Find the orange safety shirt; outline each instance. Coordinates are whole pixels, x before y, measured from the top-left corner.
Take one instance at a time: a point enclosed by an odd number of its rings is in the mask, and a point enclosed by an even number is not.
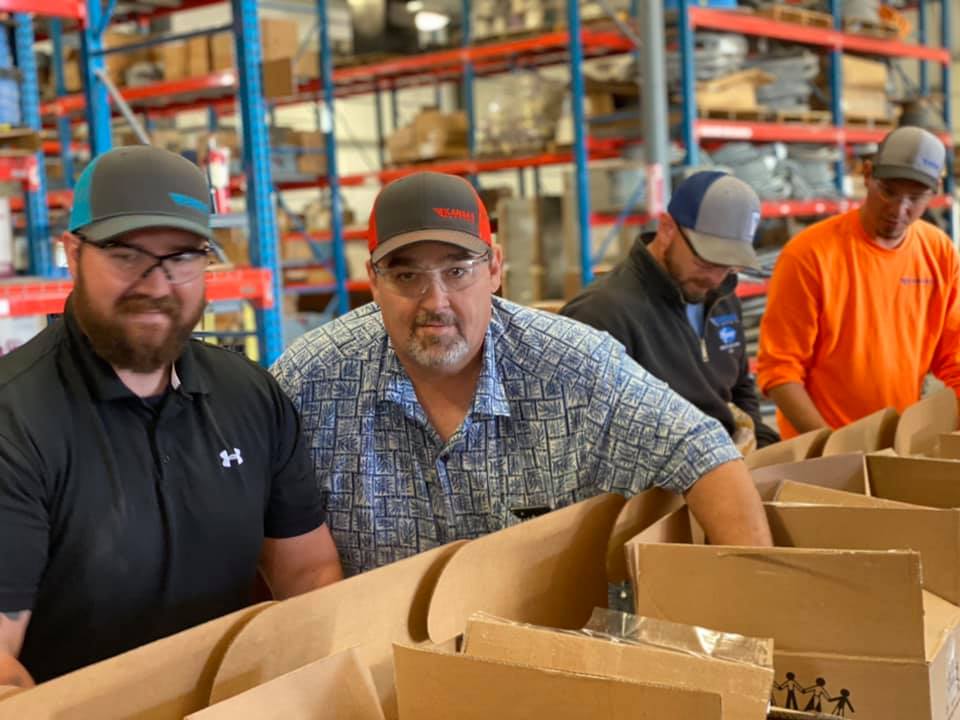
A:
[[[924,376],[930,371],[956,391],[960,390],[960,302],[958,298],[958,253],[944,233],[923,220],[912,223],[901,246],[891,250],[878,246],[867,236],[856,209],[813,225],[796,236],[784,248],[774,270],[761,327],[757,382],[764,393],[786,383],[801,383],[828,424],[835,429],[888,406],[900,411],[919,399]],[[778,410],[778,424],[785,439],[798,433]]]

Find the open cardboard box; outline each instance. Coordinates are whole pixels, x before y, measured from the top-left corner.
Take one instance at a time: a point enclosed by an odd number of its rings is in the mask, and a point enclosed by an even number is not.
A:
[[[384,720],[379,698],[368,668],[352,649],[314,662],[189,716],[184,720],[313,720],[319,717],[342,718],[352,720]]]
[[[0,699],[0,718],[14,720],[114,720],[181,720],[187,714],[206,707],[214,677],[230,643],[246,625],[274,603],[263,603],[214,620],[41,684],[34,688]]]
[[[726,635],[692,627],[597,609],[589,625],[590,633],[577,633],[514,623],[484,615],[474,616],[468,624],[464,645],[464,654],[471,657],[580,674],[588,674],[720,694],[724,720],[765,720],[773,679],[773,641]],[[632,624],[625,634],[623,622]]]
[[[951,389],[945,388],[923,398],[905,409],[897,426],[893,447],[897,454],[905,456],[916,455],[937,456],[937,442],[941,434],[950,433],[958,429],[958,402],[956,393]]]
[[[427,616],[430,598],[442,570],[467,543],[462,541],[437,548],[277,604],[256,618],[239,633],[227,650],[214,680],[209,702],[213,705],[323,658],[354,648],[357,659],[370,670],[385,717],[389,720],[397,717],[392,644],[397,641],[413,644],[427,641]]]
[[[775,644],[775,704],[803,710],[812,698],[824,713],[846,717],[862,716],[877,720],[946,720],[960,716],[960,667],[956,645],[960,642],[960,608],[931,591],[958,598],[956,554],[960,545],[956,512],[904,507],[875,508],[771,504],[766,505],[776,543],[797,546],[768,549],[691,545],[683,509],[656,523],[626,545],[637,614],[757,637],[773,637]]]
[[[397,645],[395,649],[396,678],[400,720],[492,720],[529,720],[533,718],[549,718],[553,720],[582,720],[586,718],[618,718],[639,717],[645,720],[721,720],[721,699],[719,694],[581,673],[567,672],[471,656],[424,646],[416,647]]]

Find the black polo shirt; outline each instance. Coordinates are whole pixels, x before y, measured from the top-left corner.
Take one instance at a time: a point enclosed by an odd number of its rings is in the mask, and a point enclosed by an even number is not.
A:
[[[20,659],[39,682],[249,605],[257,561],[264,537],[286,538],[312,531],[324,522],[324,512],[295,409],[268,372],[235,353],[192,340],[176,364],[177,387],[160,403],[146,403],[125,387],[108,364],[95,355],[68,308],[67,314],[21,348],[0,360],[0,611],[33,610]]]

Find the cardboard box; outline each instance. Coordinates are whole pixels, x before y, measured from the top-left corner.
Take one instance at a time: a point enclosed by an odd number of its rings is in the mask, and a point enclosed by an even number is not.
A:
[[[874,454],[865,457],[864,461],[869,493],[876,497],[929,507],[948,508],[960,508],[960,463],[954,460],[921,458],[907,458],[891,455]]]
[[[321,176],[326,174],[327,168],[325,153],[326,143],[324,134],[319,131],[297,131],[294,137],[294,141],[299,151],[297,159],[297,169],[300,174]]]
[[[616,519],[608,544],[606,565],[608,581],[612,583],[622,583],[628,579],[624,547],[625,543],[650,526],[684,506],[685,502],[682,496],[657,488],[652,488],[636,495],[626,501]]]
[[[157,62],[161,69],[163,80],[168,82],[182,79],[188,76],[188,57],[186,41],[173,41],[157,46],[154,51]]]
[[[210,70],[210,59],[209,40],[207,36],[192,37],[185,41],[186,61],[186,67],[187,77],[200,77],[209,74]]]
[[[610,533],[625,501],[622,496],[608,493],[575,504],[473,540],[454,555],[438,580],[431,599],[427,625],[430,639],[436,643],[443,643],[463,633],[468,619],[474,612],[485,612],[511,620],[559,628],[579,629],[589,618],[595,606],[606,606],[608,589],[605,564]]]
[[[419,643],[427,640],[427,620],[430,597],[442,569],[467,542],[461,541],[355,576],[321,589],[279,603],[247,625],[226,651],[212,684],[210,704],[218,703],[316,660],[353,648],[359,660],[371,671],[385,717],[389,720],[397,719],[392,642]]]
[[[868,492],[865,471],[864,456],[861,452],[822,458],[816,458],[800,462],[772,465],[751,471],[751,476],[762,498],[767,500],[774,499],[782,480],[789,480],[802,484],[822,487],[864,495]]]
[[[422,160],[468,157],[469,153],[467,141],[468,129],[466,114],[462,111],[446,113],[431,109],[422,111],[415,119],[414,124],[418,158]]]
[[[296,94],[298,86],[295,76],[293,64],[291,58],[278,58],[271,60],[263,60],[262,66],[263,95],[268,98],[284,98]]]
[[[844,114],[859,118],[864,118],[882,120],[889,120],[893,118],[893,108],[890,102],[888,93],[884,90],[869,88],[850,87],[844,89],[842,95],[842,106]]]
[[[248,231],[244,228],[215,228],[214,233],[214,239],[223,250],[228,260],[236,266],[250,266],[250,257],[248,237]]]
[[[704,630],[660,621],[645,621],[658,626],[650,631],[656,634],[655,643],[613,641],[603,637],[561,632],[546,628],[511,623],[495,618],[479,616],[471,619],[465,637],[464,654],[471,657],[580,674],[589,674],[720,694],[724,720],[765,720],[773,679],[773,641],[730,636],[719,638],[716,633],[707,632],[716,643],[713,656],[704,652],[703,646],[693,647],[684,641],[690,636],[699,637]]]
[[[96,718],[100,720],[126,720],[134,717],[143,720],[179,720],[188,714],[207,707],[210,686],[229,644],[248,623],[274,603],[263,603],[228,615],[52,680],[3,700],[0,706],[0,717],[36,720],[64,720],[68,718]]]
[[[387,138],[387,151],[392,164],[404,164],[415,162],[418,158],[418,149],[415,130],[413,126],[399,127]]]
[[[211,71],[214,72],[233,69],[235,66],[235,40],[232,33],[218,33],[209,37],[210,49],[210,61]]]
[[[352,720],[384,720],[378,697],[369,671],[353,650],[349,650],[312,663],[187,717],[185,720],[241,720],[245,718],[260,720],[313,720],[319,717],[341,718]]]
[[[898,455],[937,455],[937,442],[941,434],[954,432],[958,427],[957,394],[951,389],[945,388],[921,399],[903,411],[894,439],[893,447]]]
[[[696,90],[696,99],[697,107],[702,110],[714,109],[721,110],[749,110],[758,108],[756,91],[757,87],[772,83],[776,77],[757,69],[750,69],[737,72],[712,80],[698,83]]]
[[[889,72],[885,62],[848,54],[842,54],[842,78],[845,93],[852,88],[870,88],[886,92]]]
[[[290,58],[295,52],[299,45],[299,33],[297,21],[277,18],[260,18],[261,58],[263,62],[283,58]]]
[[[582,720],[586,718],[626,718],[640,715],[646,720],[721,720],[721,703],[719,695],[588,675],[555,671],[515,664],[491,661],[424,647],[416,648],[397,645],[395,651],[398,697],[401,720],[491,720],[529,720],[533,718],[549,718],[553,720]]]
[[[820,456],[832,431],[828,428],[822,428],[767,446],[749,454],[744,458],[748,468],[756,469],[769,465],[776,465],[800,461]]]
[[[833,431],[827,439],[821,455],[826,456],[856,452],[874,452],[893,447],[899,416],[895,409],[889,408],[874,413]]]
[[[923,509],[769,506],[777,541],[815,544],[817,548],[729,548],[647,542],[651,540],[673,542],[662,530],[674,517],[661,521],[627,544],[628,562],[635,591],[637,613],[754,636],[770,636],[775,640],[777,677],[774,696],[777,705],[784,706],[791,694],[800,707],[819,696],[823,713],[852,713],[882,720],[957,717],[960,700],[960,667],[956,650],[960,632],[960,608],[924,588],[920,569],[921,553],[887,548],[914,544],[922,546],[925,583],[956,594],[956,559],[950,560],[960,542],[951,513],[935,515]],[[818,549],[851,544],[880,550]],[[681,533],[674,538],[682,544],[687,538]]]
[[[938,438],[938,457],[946,459],[960,459],[960,433],[956,432],[941,433]]]

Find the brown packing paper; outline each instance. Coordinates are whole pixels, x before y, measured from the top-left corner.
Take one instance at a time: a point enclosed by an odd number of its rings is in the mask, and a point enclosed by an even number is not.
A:
[[[960,459],[960,433],[955,432],[940,434],[938,441],[938,457],[945,459]]]
[[[482,611],[512,620],[562,628],[579,628],[586,622],[595,606],[606,606],[608,589],[605,567],[609,537],[618,514],[625,502],[623,496],[604,494],[472,541],[454,556],[441,575],[430,603],[428,626],[430,639],[439,644],[463,633],[468,618],[475,612]]]
[[[395,653],[400,720],[492,720],[530,720],[535,717],[553,720],[582,720],[586,718],[620,718],[637,717],[646,720],[721,720],[721,700],[717,694],[594,676],[561,672],[452,654],[425,647],[415,648],[396,645]]]
[[[356,648],[357,657],[371,670],[386,718],[397,718],[392,660],[392,642],[397,641],[416,643],[427,639],[427,614],[430,597],[442,569],[466,543],[459,541],[342,581],[322,589],[284,601],[245,628],[226,651],[210,695],[210,703],[214,704],[314,661],[350,648]]]
[[[470,620],[465,639],[464,654],[483,659],[574,673],[587,673],[620,679],[717,693],[721,696],[724,719],[729,720],[764,720],[773,679],[773,642],[755,641],[764,646],[765,666],[668,649],[652,644],[614,642],[606,638],[559,632],[551,629],[512,623],[488,616],[476,616]]]
[[[265,603],[234,613],[47,682],[3,700],[0,704],[0,719],[5,720],[147,720],[180,720],[187,714],[206,707],[214,677],[229,644],[248,622],[273,604]]]
[[[352,649],[327,658],[319,660],[189,716],[184,720],[314,720],[319,717],[342,718],[346,720],[384,720],[379,699],[369,671]]]

